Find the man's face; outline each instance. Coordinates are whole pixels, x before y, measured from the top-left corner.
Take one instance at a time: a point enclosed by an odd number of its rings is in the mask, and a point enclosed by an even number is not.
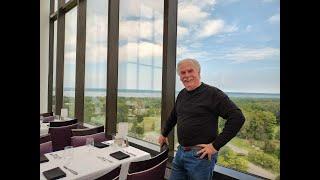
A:
[[[192,90],[196,88],[200,85],[200,76],[198,71],[195,67],[191,62],[185,62],[180,65],[179,73],[180,79],[183,84],[188,91]]]

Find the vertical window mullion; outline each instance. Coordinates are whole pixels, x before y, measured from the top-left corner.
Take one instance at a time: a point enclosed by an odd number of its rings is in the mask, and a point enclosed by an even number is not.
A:
[[[163,41],[163,70],[162,75],[163,73],[162,80],[162,102],[161,121],[161,125],[162,129],[174,106],[175,98],[175,80],[176,68],[176,48],[177,26],[177,8],[178,0],[164,0],[164,27],[163,34],[164,32]],[[169,141],[170,150],[169,155],[173,157],[174,150],[174,142],[173,129],[168,137]]]

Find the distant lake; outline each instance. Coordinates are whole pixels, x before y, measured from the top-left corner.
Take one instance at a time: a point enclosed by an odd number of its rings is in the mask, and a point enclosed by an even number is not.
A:
[[[147,90],[126,89],[119,89],[118,92],[118,96],[123,97],[161,97],[161,91]],[[256,93],[236,92],[226,92],[226,93],[229,97],[246,98],[280,98],[280,94],[272,93]],[[100,96],[106,96],[106,90],[102,88],[88,88],[86,89],[85,90],[85,96],[95,96],[93,97]],[[69,97],[73,97],[75,96],[75,92],[74,88],[64,88],[64,94]],[[179,92],[180,91],[176,91],[176,96]]]

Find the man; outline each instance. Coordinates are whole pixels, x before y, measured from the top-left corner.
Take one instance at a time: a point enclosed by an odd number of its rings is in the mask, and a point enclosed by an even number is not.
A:
[[[240,109],[230,100],[226,94],[217,88],[206,84],[200,81],[200,66],[197,60],[191,59],[184,59],[177,64],[177,72],[185,88],[180,91],[178,95],[173,109],[158,140],[161,145],[168,142],[167,136],[177,123],[177,130],[179,146],[172,164],[172,172],[169,180],[191,179],[198,180],[212,179],[212,173],[216,162],[218,150],[232,139],[238,132],[244,123],[245,119]],[[220,134],[218,134],[218,117],[220,116],[226,120],[225,126]]]

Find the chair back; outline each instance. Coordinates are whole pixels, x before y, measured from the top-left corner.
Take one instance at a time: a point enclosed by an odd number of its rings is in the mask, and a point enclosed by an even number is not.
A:
[[[83,136],[90,135],[102,132],[104,132],[104,126],[102,125],[100,126],[99,126],[91,128],[75,129],[72,130],[72,135],[75,136]]]
[[[49,134],[43,134],[45,135],[40,135],[40,144],[50,141],[51,141],[51,135]]]
[[[44,117],[42,120],[43,123],[48,123],[54,121],[54,116],[46,116],[48,117]]]
[[[73,120],[60,121],[56,121],[50,122],[49,128],[50,127],[58,127],[72,125],[78,123],[78,119],[71,119]]]
[[[76,129],[78,126],[78,124],[72,124],[72,125],[57,127],[49,127],[49,132],[51,136],[53,148],[53,151],[56,151],[64,149],[65,146],[70,146],[71,144],[71,138],[72,134],[71,129]]]
[[[105,133],[103,132],[98,133],[89,135],[81,136],[72,136],[71,139],[71,146],[75,147],[82,146],[86,144],[86,139],[89,138],[93,138],[95,142],[102,142],[108,140],[106,137]]]
[[[128,173],[127,178],[127,180],[160,180],[164,180],[166,166],[168,158],[167,158],[155,166],[145,170],[133,173]]]
[[[165,170],[168,157],[169,148],[165,143],[165,146],[161,147],[161,152],[157,155],[147,160],[134,162],[130,163],[130,164],[127,177],[128,180],[131,179],[131,180],[138,179],[164,179]]]
[[[40,116],[44,117],[53,116],[53,112],[48,112],[44,113],[40,113]]]
[[[52,141],[47,141],[49,142],[41,143],[40,146],[40,155],[42,155],[46,153],[52,152]]]
[[[106,174],[96,179],[97,180],[118,180],[119,178],[121,167],[121,165],[119,166]]]

